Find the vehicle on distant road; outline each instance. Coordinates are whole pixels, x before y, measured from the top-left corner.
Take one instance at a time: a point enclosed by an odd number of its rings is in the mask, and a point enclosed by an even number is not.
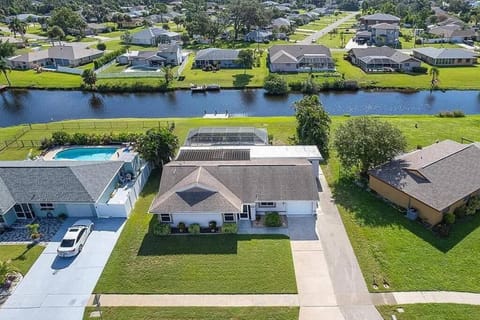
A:
[[[75,256],[81,252],[90,234],[94,228],[94,223],[90,220],[86,219],[82,219],[77,221],[68,229],[59,246],[57,249],[57,253],[59,257],[71,257]]]

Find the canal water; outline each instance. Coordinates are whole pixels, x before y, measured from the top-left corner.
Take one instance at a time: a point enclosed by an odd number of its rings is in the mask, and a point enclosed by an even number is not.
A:
[[[7,126],[25,123],[37,123],[69,119],[141,117],[201,117],[205,113],[228,113],[232,115],[259,116],[285,116],[294,114],[293,103],[302,98],[303,94],[290,94],[284,97],[267,97],[261,89],[254,90],[224,90],[220,92],[198,93],[193,94],[189,91],[178,91],[166,93],[102,94],[76,91],[12,90],[0,93],[0,126]],[[320,99],[326,110],[333,115],[360,115],[435,114],[441,111],[461,110],[467,114],[480,114],[480,91],[445,91],[405,93],[392,91],[357,91],[359,92],[321,93]]]

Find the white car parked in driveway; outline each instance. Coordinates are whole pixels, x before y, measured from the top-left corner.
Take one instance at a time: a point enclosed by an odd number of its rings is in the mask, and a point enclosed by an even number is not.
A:
[[[94,228],[94,223],[90,220],[85,219],[76,221],[68,230],[59,246],[57,250],[58,256],[63,257],[71,257],[75,256],[81,252],[86,241],[88,237]]]

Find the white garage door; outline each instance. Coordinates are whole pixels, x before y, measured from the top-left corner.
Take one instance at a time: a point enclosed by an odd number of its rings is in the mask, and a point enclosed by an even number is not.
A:
[[[69,217],[94,217],[95,213],[93,209],[93,205],[87,204],[67,204],[66,206],[66,210]]]
[[[287,203],[287,215],[311,215],[313,212],[313,202],[309,201],[291,201]]]

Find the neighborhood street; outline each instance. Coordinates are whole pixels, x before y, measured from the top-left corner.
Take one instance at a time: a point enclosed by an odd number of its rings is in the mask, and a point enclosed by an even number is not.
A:
[[[315,32],[307,37],[303,40],[298,42],[301,44],[311,44],[320,38],[327,34],[334,29],[338,27],[346,21],[347,21],[352,18],[360,12],[351,12],[350,14],[339,20],[329,25],[323,29]]]

